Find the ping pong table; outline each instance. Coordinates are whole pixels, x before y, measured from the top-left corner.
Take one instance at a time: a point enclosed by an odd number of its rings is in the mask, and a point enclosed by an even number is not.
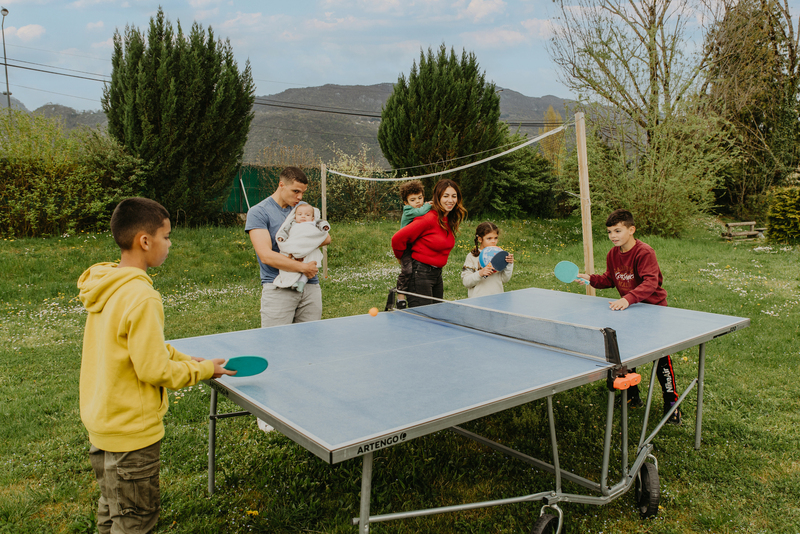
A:
[[[212,388],[209,428],[209,493],[214,492],[216,420],[237,415],[255,415],[324,461],[332,464],[362,456],[360,516],[352,520],[362,534],[368,532],[370,523],[521,502],[541,501],[543,505],[534,532],[559,532],[564,518],[559,502],[604,505],[635,486],[637,504],[644,517],[658,512],[659,483],[652,442],[670,414],[663,416],[650,430],[648,420],[653,397],[655,371],[651,375],[636,456],[629,465],[627,391],[621,390],[622,403],[616,408],[611,375],[699,345],[698,375],[682,391],[677,406],[696,388],[695,448],[700,448],[706,341],[748,326],[750,319],[639,303],[624,311],[611,311],[606,298],[533,288],[458,301],[380,313],[376,317],[361,315],[170,341],[179,351],[206,358],[226,358],[250,354],[267,356],[270,368],[260,375],[245,378],[225,377],[209,381]],[[513,498],[370,516],[370,500],[373,459],[375,452],[446,428],[555,475],[555,488]],[[560,469],[553,405],[554,394],[604,379],[609,385],[600,482]],[[552,463],[534,458],[462,429],[457,425],[546,397],[552,449]],[[620,410],[621,480],[608,482],[614,414]],[[218,393],[226,397],[245,411],[217,414]],[[590,490],[589,494],[573,494],[562,491],[562,478]]]

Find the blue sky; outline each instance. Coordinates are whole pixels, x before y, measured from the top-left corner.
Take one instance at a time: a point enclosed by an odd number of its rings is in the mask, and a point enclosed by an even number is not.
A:
[[[396,81],[400,73],[408,73],[421,48],[437,47],[441,44],[475,52],[488,80],[530,96],[555,95],[568,98],[569,92],[557,79],[557,73],[546,52],[547,20],[555,6],[550,0],[320,0],[316,1],[194,0],[177,1],[161,1],[167,17],[187,30],[195,20],[204,27],[212,26],[218,38],[229,38],[241,68],[249,58],[258,95],[276,94],[288,88],[317,86],[326,84],[365,85]],[[111,73],[112,38],[115,30],[123,31],[128,24],[145,30],[160,3],[153,1],[124,0],[0,0],[9,11],[4,24],[8,64],[104,80]],[[8,72],[11,93],[31,110],[50,102],[85,110],[99,110],[103,83],[11,67]]]
[[[530,96],[574,96],[559,82],[557,69],[546,50],[550,17],[555,15],[556,4],[550,0],[261,0],[163,0],[160,4],[174,25],[178,20],[187,32],[193,21],[214,29],[217,37],[229,39],[241,68],[249,58],[259,96],[278,93],[288,88],[317,86],[326,84],[365,85],[396,81],[400,73],[408,73],[421,50],[444,43],[460,52],[462,48],[475,53],[488,80]],[[81,110],[99,110],[103,83],[111,71],[112,36],[129,24],[145,31],[160,2],[135,0],[0,0],[9,13],[4,22],[6,49],[9,60],[8,76],[11,92],[31,110],[52,101]],[[29,70],[38,69],[85,77],[89,80]],[[796,18],[800,0],[790,0],[789,4]]]

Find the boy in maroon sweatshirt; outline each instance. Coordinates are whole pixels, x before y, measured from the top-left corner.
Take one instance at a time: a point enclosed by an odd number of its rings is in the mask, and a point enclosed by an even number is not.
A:
[[[607,255],[607,265],[605,273],[597,275],[578,274],[580,278],[588,281],[592,287],[599,289],[615,287],[619,292],[621,298],[610,303],[611,310],[623,310],[638,302],[667,306],[667,293],[662,286],[663,278],[653,249],[648,245],[634,238],[635,227],[633,215],[627,210],[620,209],[611,213],[606,222],[608,235],[614,246]],[[678,398],[671,359],[668,354],[659,360],[656,369],[658,379],[661,385],[664,401],[664,414],[670,411]],[[630,407],[641,407],[641,402],[638,386],[632,386],[628,393],[628,402]],[[668,422],[680,425],[682,416],[680,407],[674,411]]]

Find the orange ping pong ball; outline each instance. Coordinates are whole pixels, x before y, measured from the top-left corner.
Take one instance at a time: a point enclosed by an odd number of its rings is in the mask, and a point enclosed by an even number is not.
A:
[[[374,317],[377,316],[377,315],[379,311],[377,307],[374,307],[369,310],[369,314]]]

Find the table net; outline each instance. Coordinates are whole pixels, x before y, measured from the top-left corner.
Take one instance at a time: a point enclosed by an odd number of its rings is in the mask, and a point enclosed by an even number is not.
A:
[[[459,302],[440,301],[435,304],[395,311],[402,313],[450,324],[535,344],[559,350],[571,352],[614,363],[619,363],[619,357],[615,333],[612,329],[581,325],[501,311]]]

